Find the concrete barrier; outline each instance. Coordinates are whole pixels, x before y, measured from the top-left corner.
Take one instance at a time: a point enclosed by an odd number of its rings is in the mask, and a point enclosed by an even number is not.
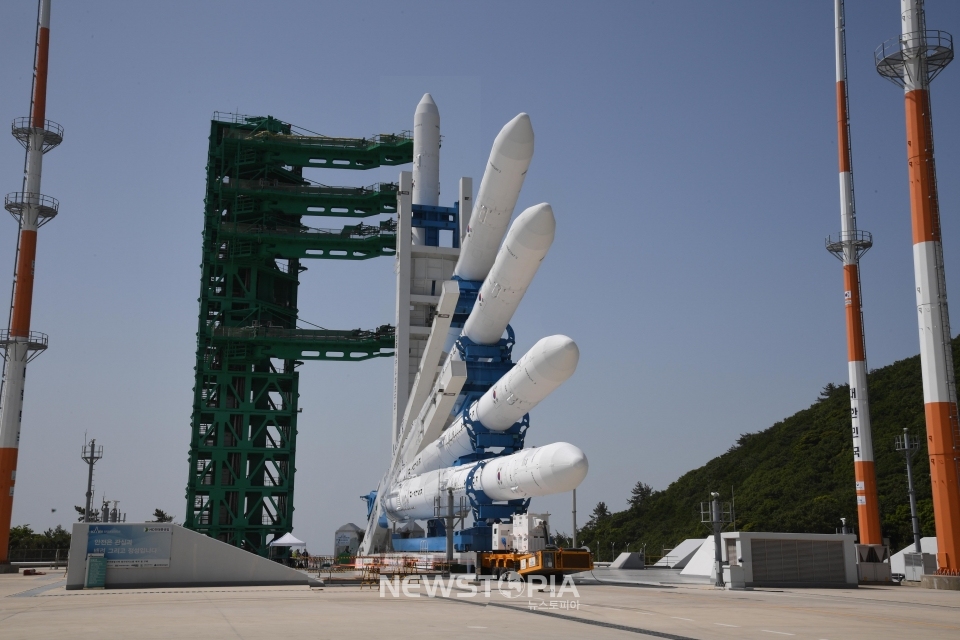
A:
[[[108,561],[104,588],[206,587],[219,586],[253,586],[308,585],[308,578],[305,574],[249,552],[176,525],[163,525],[172,528],[169,544],[169,566],[159,566],[123,568],[110,565],[111,551],[107,552]],[[119,524],[75,523],[73,527],[66,590],[84,589],[85,568],[91,527],[114,528],[119,532],[136,531],[138,527],[156,527],[158,523],[125,523]]]
[[[960,591],[960,576],[936,575],[927,574],[922,576],[921,581],[921,586],[925,588],[941,590],[949,590]]]

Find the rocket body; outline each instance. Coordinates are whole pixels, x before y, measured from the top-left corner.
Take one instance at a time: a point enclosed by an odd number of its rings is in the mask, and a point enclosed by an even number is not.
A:
[[[536,497],[571,491],[582,482],[588,472],[588,462],[584,453],[572,444],[560,442],[533,449],[520,451],[511,455],[456,467],[436,470],[394,484],[382,502],[387,517],[392,521],[427,519],[435,516],[435,504],[439,497],[444,505],[449,490],[453,490],[454,500],[481,492],[495,502]]]
[[[566,336],[556,335],[541,339],[518,361],[516,365],[470,407],[469,418],[494,431],[503,431],[509,428],[574,374],[579,358],[579,351],[575,342]],[[403,467],[398,475],[399,479],[404,480],[454,464],[456,460],[473,452],[471,440],[467,424],[459,417],[439,438],[426,447],[408,464]]]
[[[414,116],[413,184],[411,192],[411,203],[438,207],[440,186],[439,178],[440,130],[440,115],[436,104],[430,94],[426,92],[418,105]],[[413,244],[425,244],[424,229],[414,228],[412,232]]]
[[[556,226],[553,210],[548,203],[541,203],[525,210],[512,224],[491,268],[482,285],[475,305],[463,328],[463,334],[477,344],[495,344],[501,338],[554,239]]]
[[[466,280],[481,281],[485,279],[493,265],[520,193],[534,150],[534,135],[529,115],[521,113],[505,125],[495,139],[474,205],[467,233],[462,243],[461,251],[454,275]]]

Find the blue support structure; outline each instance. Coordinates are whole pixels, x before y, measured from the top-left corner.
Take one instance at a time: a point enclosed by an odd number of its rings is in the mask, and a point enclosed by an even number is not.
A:
[[[423,205],[416,204],[412,205],[412,218],[411,227],[426,230],[424,245],[429,246],[439,246],[439,231],[444,230],[452,231],[452,245],[455,249],[460,247],[459,224],[459,201],[452,207],[446,207]]]
[[[507,337],[492,345],[480,345],[461,335],[454,347],[467,369],[467,378],[452,413],[461,415],[471,439],[474,452],[458,459],[454,466],[479,462],[467,477],[467,494],[475,523],[473,527],[454,532],[454,547],[456,551],[489,551],[492,547],[492,522],[527,512],[530,502],[529,498],[496,503],[482,491],[473,489],[473,479],[490,459],[523,450],[526,431],[529,427],[529,414],[505,431],[493,431],[469,417],[469,407],[513,367],[512,354],[515,338],[513,328],[507,325]],[[439,247],[439,231],[447,230],[453,231],[453,247],[459,247],[459,203],[454,207],[412,206],[412,227],[425,229],[425,245]],[[395,533],[391,540],[395,551],[408,552],[438,552],[446,550],[445,525],[442,519],[430,519],[425,537],[405,538]],[[453,278],[458,281],[460,292],[450,327],[462,328],[473,309],[483,282]],[[373,504],[368,495],[368,504]]]

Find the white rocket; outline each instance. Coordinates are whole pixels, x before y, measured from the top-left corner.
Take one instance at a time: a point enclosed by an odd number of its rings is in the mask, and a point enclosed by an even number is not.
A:
[[[475,202],[454,275],[466,280],[483,281],[492,267],[497,251],[511,218],[534,152],[534,135],[529,116],[525,113],[521,113],[505,125],[495,139]]]
[[[572,444],[561,442],[519,452],[499,458],[428,472],[394,484],[381,503],[388,518],[395,521],[402,520],[428,519],[434,517],[436,500],[440,498],[442,505],[451,488],[455,499],[480,491],[495,502],[544,496],[573,490],[582,482],[588,472],[588,462],[584,453]]]
[[[440,129],[440,117],[438,108],[431,95],[427,92],[422,98],[416,109],[414,118],[413,181],[411,196],[412,204],[435,206],[439,204],[440,184],[439,179]],[[412,228],[412,242],[416,245],[424,244],[424,229]]]
[[[495,344],[502,336],[554,239],[556,223],[550,204],[542,203],[526,209],[511,226],[491,268],[483,283],[474,307],[463,329],[463,334],[477,344]]]
[[[541,339],[496,383],[478,400],[469,409],[468,417],[493,431],[506,431],[534,407],[574,374],[579,360],[579,350],[573,340],[562,334]],[[402,481],[421,474],[453,465],[456,460],[473,452],[468,426],[459,417],[438,439],[428,445],[408,464],[403,467],[397,476]]]
[[[437,499],[444,503],[452,489],[455,498],[472,497],[498,502],[542,496],[573,490],[584,480],[589,466],[585,455],[577,446],[562,442],[458,466],[457,460],[474,452],[469,423],[478,423],[491,431],[506,431],[574,374],[580,357],[577,345],[568,336],[556,335],[541,339],[467,411],[468,418],[458,417],[445,431],[412,458],[408,457],[422,442],[409,438],[398,444],[388,475],[384,478],[368,531],[376,531],[380,512],[393,521],[434,518]],[[460,334],[479,345],[495,345],[501,338],[554,239],[556,223],[551,205],[544,203],[529,207],[509,225],[533,154],[534,136],[529,116],[523,112],[504,126],[494,141],[453,275],[465,280],[483,281],[475,305],[462,329],[452,327],[445,350],[455,359],[458,353],[449,347]],[[439,189],[439,112],[429,93],[418,104],[415,119],[413,187],[411,197],[414,204],[437,205]],[[377,545],[371,536],[364,544],[367,551]],[[422,243],[415,235],[414,244]]]

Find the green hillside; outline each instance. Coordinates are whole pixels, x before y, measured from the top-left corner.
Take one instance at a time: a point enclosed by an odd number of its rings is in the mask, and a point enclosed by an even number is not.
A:
[[[726,453],[685,474],[662,491],[650,491],[640,477],[628,510],[610,514],[601,502],[588,523],[579,533],[578,542],[599,550],[601,559],[608,559],[614,542],[617,550],[646,548],[648,556],[657,556],[686,538],[707,536],[709,530],[700,523],[700,502],[708,499],[710,491],[718,491],[725,502],[734,494],[737,529],[782,532],[835,533],[843,516],[856,528],[857,520],[848,385],[828,384],[815,404],[760,432],[742,435]],[[921,448],[913,460],[922,534],[935,535],[926,445],[920,364],[918,355],[871,372],[868,379],[883,534],[897,550],[912,541],[904,456],[894,448],[894,439],[906,427],[921,440]],[[953,342],[954,363],[960,363],[960,337]]]

